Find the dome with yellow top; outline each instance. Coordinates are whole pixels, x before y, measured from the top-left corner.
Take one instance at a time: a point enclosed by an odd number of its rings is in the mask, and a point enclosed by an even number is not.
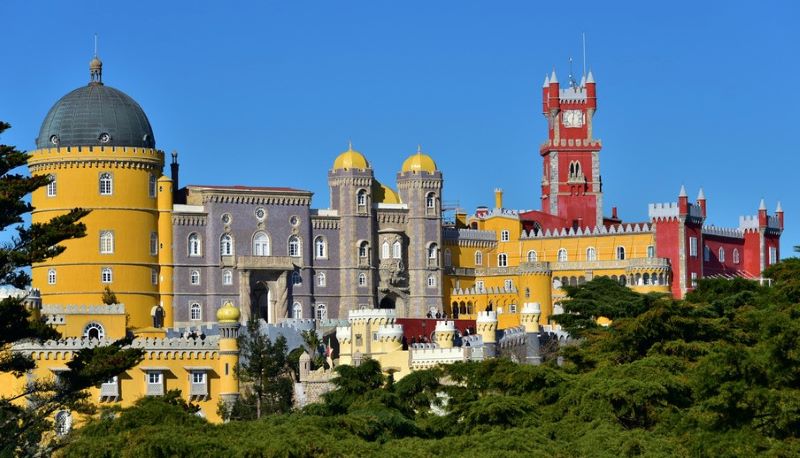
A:
[[[348,147],[348,150],[342,153],[335,159],[333,167],[334,170],[346,169],[365,169],[369,168],[369,164],[364,156],[360,152],[353,150],[351,142]]]
[[[401,173],[411,172],[416,173],[423,172],[432,173],[436,172],[437,168],[435,163],[431,157],[421,151],[421,147],[418,146],[417,152],[405,160],[402,166]]]
[[[373,201],[377,203],[396,204],[402,203],[400,197],[398,193],[389,187],[375,180],[373,183],[373,187],[372,191],[373,197]]]
[[[240,317],[240,312],[238,308],[234,306],[231,302],[226,302],[217,312],[217,321],[221,323],[224,322],[238,322]]]

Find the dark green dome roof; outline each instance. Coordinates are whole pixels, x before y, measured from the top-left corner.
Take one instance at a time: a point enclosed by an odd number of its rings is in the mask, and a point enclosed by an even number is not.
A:
[[[117,146],[155,148],[155,141],[151,126],[144,112],[137,102],[123,92],[98,82],[93,82],[88,85],[74,90],[63,97],[51,108],[42,124],[36,143],[38,148],[80,146]]]

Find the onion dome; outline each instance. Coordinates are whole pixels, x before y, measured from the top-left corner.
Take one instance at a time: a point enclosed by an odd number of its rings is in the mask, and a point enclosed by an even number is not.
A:
[[[400,197],[398,193],[389,187],[375,180],[373,183],[373,201],[377,203],[396,204],[402,203]]]
[[[369,168],[369,164],[365,157],[360,152],[353,150],[352,143],[349,143],[348,150],[342,153],[335,159],[333,167],[334,170],[346,169],[365,169]]]
[[[218,323],[229,322],[238,322],[240,317],[240,312],[238,308],[234,306],[231,302],[226,302],[223,307],[219,308],[216,314]]]
[[[437,168],[435,163],[431,157],[421,151],[421,146],[418,146],[418,149],[416,153],[405,160],[402,166],[401,172],[404,173],[409,172],[418,173],[423,171],[429,173],[433,173],[437,171]]]
[[[90,63],[90,83],[74,90],[57,101],[49,111],[41,126],[39,135],[36,141],[37,148],[83,146],[117,146],[151,148],[155,147],[154,135],[149,120],[138,103],[123,92],[102,83],[102,62],[96,56]]]

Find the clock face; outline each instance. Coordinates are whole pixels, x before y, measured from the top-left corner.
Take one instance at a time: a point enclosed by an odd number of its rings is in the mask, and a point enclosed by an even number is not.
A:
[[[562,115],[562,121],[565,127],[571,128],[572,127],[581,127],[584,122],[584,113],[580,110],[565,110]]]

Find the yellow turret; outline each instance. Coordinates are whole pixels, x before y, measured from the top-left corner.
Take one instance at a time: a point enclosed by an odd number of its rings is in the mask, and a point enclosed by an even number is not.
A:
[[[239,351],[237,338],[238,336],[240,313],[239,309],[233,306],[231,302],[226,302],[224,306],[219,309],[216,314],[220,333],[219,348],[220,357],[218,370],[220,375],[220,397],[224,403],[229,404],[235,401],[239,394],[239,384],[236,375],[236,368],[238,363]]]
[[[158,181],[158,239],[159,281],[159,291],[161,304],[164,310],[164,327],[171,327],[173,323],[173,248],[172,204],[173,192],[171,179],[163,175]]]

